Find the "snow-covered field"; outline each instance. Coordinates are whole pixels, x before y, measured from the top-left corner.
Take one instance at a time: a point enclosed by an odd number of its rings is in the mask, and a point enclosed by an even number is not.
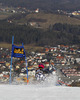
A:
[[[40,84],[34,84],[22,85],[24,84],[18,85],[0,85],[0,100],[80,100],[80,93],[79,95],[80,91],[80,88],[78,87],[73,87],[59,86],[55,86],[56,78],[55,78],[52,76],[51,76],[47,79],[46,80],[46,81]]]

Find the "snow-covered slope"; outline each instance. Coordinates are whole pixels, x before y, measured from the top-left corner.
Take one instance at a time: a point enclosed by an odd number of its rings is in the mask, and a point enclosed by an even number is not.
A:
[[[33,85],[35,86],[31,85],[0,85],[0,100],[80,100],[80,93],[79,95],[80,91],[80,88],[74,87],[69,87],[55,86],[51,87],[53,86],[49,87],[40,87]]]
[[[59,86],[55,86],[56,81],[57,79],[56,75],[52,76],[54,75],[50,75],[45,81],[37,84],[33,84],[29,83],[28,85],[22,85],[24,84],[20,85],[0,85],[0,100],[80,100],[80,93],[79,95],[80,91],[80,88],[78,87],[73,87]]]

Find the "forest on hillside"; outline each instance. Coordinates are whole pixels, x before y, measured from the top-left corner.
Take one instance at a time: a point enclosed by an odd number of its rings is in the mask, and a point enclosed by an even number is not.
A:
[[[29,26],[23,25],[19,25],[11,24],[7,22],[3,21],[0,21],[0,42],[4,42],[11,43],[13,34],[15,38],[15,42],[17,43],[21,43],[23,42],[25,44],[34,44],[39,46],[52,45],[50,46],[61,44],[67,45],[68,43],[68,45],[73,44],[80,44],[80,26],[78,25],[72,25],[57,23],[53,25],[49,26],[50,27],[46,30],[33,28]]]

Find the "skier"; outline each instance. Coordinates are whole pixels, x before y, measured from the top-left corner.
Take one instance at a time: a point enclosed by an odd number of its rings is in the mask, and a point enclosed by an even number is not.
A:
[[[36,76],[35,74],[36,80],[40,80],[40,81],[45,79],[45,75],[43,73],[44,65],[43,64],[39,64],[38,68],[36,70]]]

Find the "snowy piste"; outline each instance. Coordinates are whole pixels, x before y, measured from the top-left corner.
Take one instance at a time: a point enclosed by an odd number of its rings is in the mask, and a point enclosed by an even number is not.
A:
[[[71,87],[57,86],[46,87],[45,85],[45,87],[41,87],[40,85],[40,87],[37,85],[38,86],[34,85],[0,85],[0,100],[80,100],[80,93],[79,95],[80,91],[80,88],[78,87]]]
[[[80,93],[79,95],[80,91],[80,88],[78,87],[74,87],[60,86],[56,86],[56,83],[57,77],[53,75],[50,75],[44,82],[38,83],[32,84],[34,83],[30,83],[27,85],[22,84],[18,84],[14,85],[16,84],[6,85],[0,85],[0,100],[80,100]]]

